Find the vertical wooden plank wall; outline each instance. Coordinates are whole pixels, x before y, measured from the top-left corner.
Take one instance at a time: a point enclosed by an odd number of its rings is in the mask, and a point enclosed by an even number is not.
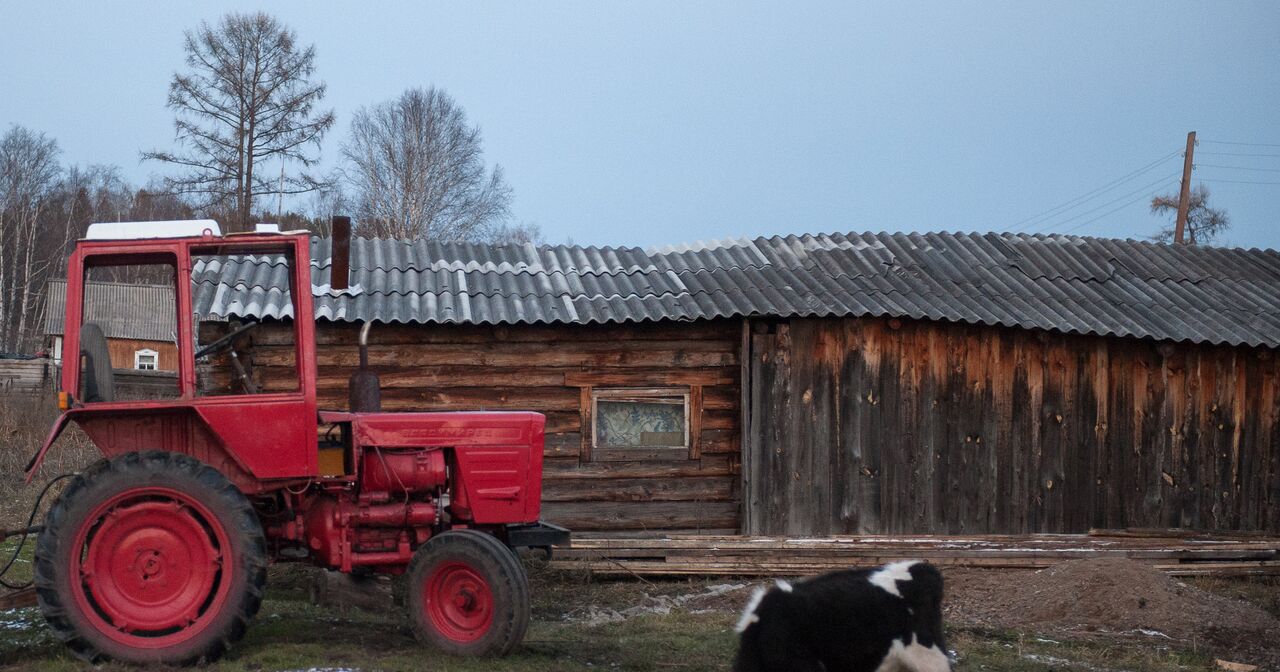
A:
[[[373,325],[369,361],[380,377],[384,410],[533,410],[547,416],[543,517],[579,532],[630,534],[661,531],[737,533],[739,516],[740,321],[583,326]],[[626,387],[686,387],[700,412],[689,424],[697,433],[695,460],[590,461],[590,390]],[[321,408],[340,409],[347,407],[347,380],[358,362],[357,324],[323,322],[318,323],[318,394]],[[252,365],[269,390],[278,381],[290,381],[293,353],[288,326],[272,325],[253,330]]]
[[[1161,527],[1280,531],[1280,366],[1271,350],[1155,343],[1133,339],[1076,336],[957,324],[848,318],[749,322],[750,358],[746,399],[750,409],[743,461],[744,533],[801,535],[840,533],[994,533],[1083,532],[1092,527]]]

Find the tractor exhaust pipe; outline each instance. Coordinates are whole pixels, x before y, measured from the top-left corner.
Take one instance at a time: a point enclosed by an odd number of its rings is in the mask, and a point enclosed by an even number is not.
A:
[[[381,412],[380,382],[376,373],[368,367],[368,336],[372,323],[366,320],[359,331],[359,366],[349,379],[349,411],[357,413]]]

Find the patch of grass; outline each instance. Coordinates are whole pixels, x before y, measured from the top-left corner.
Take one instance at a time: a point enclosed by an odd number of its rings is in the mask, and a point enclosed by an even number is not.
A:
[[[595,671],[612,669],[646,671],[724,669],[736,645],[730,614],[689,614],[649,615],[597,627],[571,621],[534,621],[519,652],[501,660],[478,660],[444,656],[417,644],[402,617],[394,613],[383,615],[354,611],[341,615],[297,600],[269,598],[245,639],[222,660],[201,669],[249,671],[303,670],[315,667],[332,667],[387,671],[436,670],[454,672],[514,672]],[[0,613],[0,670],[33,669],[68,670],[88,667],[68,655],[48,632],[36,608]],[[137,669],[108,663],[98,669],[109,671]]]

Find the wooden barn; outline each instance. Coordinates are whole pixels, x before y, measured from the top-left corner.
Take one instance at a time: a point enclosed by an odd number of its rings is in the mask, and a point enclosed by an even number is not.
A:
[[[653,249],[414,243],[359,239],[351,240],[349,289],[331,290],[331,242],[313,238],[312,272],[319,343],[317,359],[322,407],[343,408],[360,322],[373,320],[370,361],[381,377],[384,408],[391,410],[528,409],[547,415],[544,517],[580,532],[632,537],[675,532],[812,536],[843,534],[1014,534],[1086,531],[1094,527],[1280,531],[1280,253],[1063,236],[935,233],[787,236]],[[197,306],[210,319],[289,319],[277,262],[245,257],[196,266]],[[289,329],[257,328],[244,351],[263,390],[293,377],[278,374],[293,361]],[[212,320],[203,328],[205,341],[228,324]]]

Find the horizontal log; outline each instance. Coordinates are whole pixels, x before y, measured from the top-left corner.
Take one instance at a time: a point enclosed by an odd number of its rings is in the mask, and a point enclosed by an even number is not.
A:
[[[661,478],[579,479],[565,479],[549,480],[544,484],[542,501],[546,502],[601,501],[633,502],[684,501],[732,501],[732,480],[726,476],[716,477]]]
[[[716,528],[737,527],[737,504],[733,502],[547,502],[542,507],[542,517],[547,521],[567,527],[571,530],[605,530],[683,528]]]
[[[709,430],[732,430],[736,432],[740,421],[740,415],[737,409],[708,409],[704,411],[702,419],[702,427],[704,431]]]
[[[563,373],[563,384],[571,387],[594,386],[632,387],[639,386],[653,387],[697,385],[708,386],[729,386],[737,384],[737,369],[725,367],[719,368],[685,368],[673,370],[664,369],[652,370],[641,369],[592,371],[571,371]]]
[[[580,414],[576,412],[541,411],[546,423],[544,430],[546,434],[553,434],[569,432],[578,432],[581,424]],[[425,408],[412,400],[403,400],[394,398],[382,397],[382,410],[388,412],[443,412],[467,410],[458,408],[438,409]],[[335,400],[331,403],[320,403],[320,410],[333,410],[338,411],[347,410],[346,398],[339,400]],[[529,410],[527,409],[511,409],[515,410]]]
[[[387,392],[455,394],[467,396],[498,396],[524,389],[537,391],[526,393],[573,400],[575,408],[579,403],[579,388],[561,385],[564,375],[559,369],[538,367],[479,368],[473,367],[370,367],[378,375],[381,389]],[[297,389],[295,369],[291,366],[255,366],[254,374],[263,391],[284,391]],[[322,367],[317,380],[317,392],[322,396],[345,398],[351,375],[357,367]],[[735,386],[703,387],[703,409],[708,410],[736,410],[740,394]],[[227,388],[235,378],[229,370],[213,368],[207,374],[207,384],[220,388]],[[672,380],[663,382],[663,386],[681,386],[679,369],[669,371]]]
[[[481,370],[474,366],[405,367],[393,366],[370,367],[377,373],[384,388],[410,387],[435,387],[439,388],[509,386],[532,387],[579,387],[577,381],[579,376],[588,385],[630,387],[634,386],[703,385],[733,385],[737,382],[727,374],[728,368],[656,369],[611,369],[598,372],[569,367],[550,367],[537,362],[526,362],[525,365],[509,367],[486,366]],[[346,389],[348,379],[357,368],[342,366],[326,366],[318,368],[317,389]],[[264,367],[269,369],[266,375],[271,378],[277,370],[292,371],[292,367]]]
[[[690,447],[630,447],[624,448],[595,446],[591,452],[591,461],[596,462],[658,461],[690,461]]]
[[[549,459],[544,461],[544,480],[571,478],[613,479],[622,478],[669,478],[707,476],[730,476],[729,461],[726,455],[708,455],[697,461],[661,462],[597,462],[581,463],[576,459]]]
[[[544,440],[544,457],[556,457],[563,458],[568,457],[577,458],[581,451],[581,434],[577,432],[563,432],[559,433],[547,433]]]
[[[375,366],[436,366],[467,365],[481,367],[514,367],[527,365],[532,362],[551,367],[631,367],[642,368],[665,367],[721,367],[737,365],[737,354],[732,351],[696,347],[688,350],[620,348],[615,344],[599,344],[613,347],[583,348],[580,343],[570,347],[554,347],[535,344],[534,347],[501,347],[490,345],[464,346],[434,346],[428,349],[403,346],[369,346],[369,362]],[[277,366],[292,366],[296,358],[291,348],[254,348],[253,360],[256,365]],[[317,366],[357,366],[359,357],[355,350],[336,350],[320,349],[316,356]]]
[[[381,395],[384,405],[390,401],[411,404],[414,408],[425,411],[496,410],[560,411],[577,412],[579,408],[578,393],[576,389],[560,387],[548,388],[456,388],[450,389],[426,388],[404,389],[383,389]],[[340,392],[328,391],[317,395],[318,403],[323,406],[331,406],[345,403],[347,399],[346,390]]]
[[[614,341],[694,339],[703,340],[717,339],[736,342],[740,335],[739,321],[725,319],[688,322],[649,322],[620,325],[429,325],[374,324],[369,340],[374,343],[420,343],[427,344],[509,342]],[[356,345],[360,323],[318,321],[316,331],[316,342],[320,345]],[[253,330],[252,335],[255,342],[270,344],[292,343],[293,329],[289,323],[268,323]],[[201,324],[202,343],[224,332],[226,323],[206,322]]]
[[[739,448],[739,439],[738,434],[735,430],[721,429],[708,429],[701,432],[701,452],[705,454],[724,453],[736,453]]]

